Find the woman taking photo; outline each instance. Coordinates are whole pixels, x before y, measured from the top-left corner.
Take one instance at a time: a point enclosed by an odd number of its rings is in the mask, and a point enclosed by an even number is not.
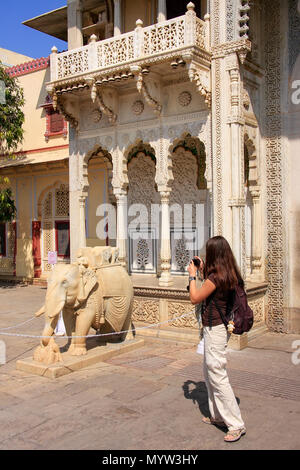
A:
[[[223,427],[227,427],[228,431],[224,438],[228,443],[238,440],[246,431],[236,399],[228,379],[226,368],[226,350],[229,334],[222,320],[221,313],[225,317],[227,306],[235,287],[239,284],[243,286],[243,281],[231,249],[225,238],[221,236],[217,236],[208,240],[206,247],[206,257],[205,268],[201,259],[199,269],[205,281],[199,290],[196,286],[196,280],[197,268],[192,260],[188,266],[189,276],[189,293],[192,304],[198,304],[205,301],[202,317],[204,344],[204,358],[203,367],[205,380],[208,393],[209,408],[211,417],[203,417],[203,423],[212,424]]]

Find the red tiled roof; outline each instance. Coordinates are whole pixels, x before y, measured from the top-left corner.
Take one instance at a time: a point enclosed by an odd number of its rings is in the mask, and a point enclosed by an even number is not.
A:
[[[45,69],[50,66],[50,58],[48,57],[46,58],[42,57],[22,64],[6,68],[6,73],[12,77],[15,77],[23,75],[34,72],[35,71]]]

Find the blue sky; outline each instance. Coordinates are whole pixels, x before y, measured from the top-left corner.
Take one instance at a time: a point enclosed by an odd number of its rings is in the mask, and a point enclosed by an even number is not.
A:
[[[39,15],[63,6],[67,5],[67,0],[9,0],[0,0],[0,47],[7,49],[35,58],[46,57],[50,54],[52,46],[55,44],[59,51],[67,49],[66,43],[48,35],[32,29],[22,24],[23,21],[27,20]]]

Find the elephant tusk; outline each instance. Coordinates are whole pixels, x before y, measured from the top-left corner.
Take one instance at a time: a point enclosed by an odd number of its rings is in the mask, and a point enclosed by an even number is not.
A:
[[[36,318],[37,317],[45,313],[45,305],[43,305],[35,314]]]

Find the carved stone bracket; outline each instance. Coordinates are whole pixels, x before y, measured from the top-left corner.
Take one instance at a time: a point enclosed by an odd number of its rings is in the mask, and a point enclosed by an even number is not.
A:
[[[142,73],[141,71],[138,75],[137,82],[137,89],[139,93],[143,95],[146,101],[149,105],[149,106],[153,108],[155,115],[156,113],[159,117],[162,109],[162,105],[157,101],[153,98],[152,98],[150,94],[147,86],[144,80],[144,78]]]
[[[78,130],[79,123],[77,119],[74,116],[67,112],[60,97],[57,97],[57,108],[59,111],[64,117],[66,121],[70,123],[71,127],[72,127],[76,130]]]
[[[56,89],[52,86],[47,86],[46,89],[49,94],[52,98],[52,102],[54,111],[58,110],[64,117],[66,121],[70,123],[71,127],[72,127],[76,130],[78,130],[78,128],[79,124],[78,119],[65,109],[65,107],[62,99],[61,96],[56,93]]]
[[[203,80],[199,71],[198,72],[195,68],[191,67],[189,70],[189,77],[191,82],[195,82],[196,85],[198,90],[202,96],[203,96],[208,107],[209,108],[211,108],[211,91],[209,91],[207,87],[203,84]]]
[[[108,116],[108,119],[111,124],[115,123],[117,119],[117,115],[104,103],[103,96],[102,92],[96,82],[92,79],[87,79],[86,82],[90,88],[91,92],[91,96],[92,102],[97,104],[100,110],[104,115]]]

